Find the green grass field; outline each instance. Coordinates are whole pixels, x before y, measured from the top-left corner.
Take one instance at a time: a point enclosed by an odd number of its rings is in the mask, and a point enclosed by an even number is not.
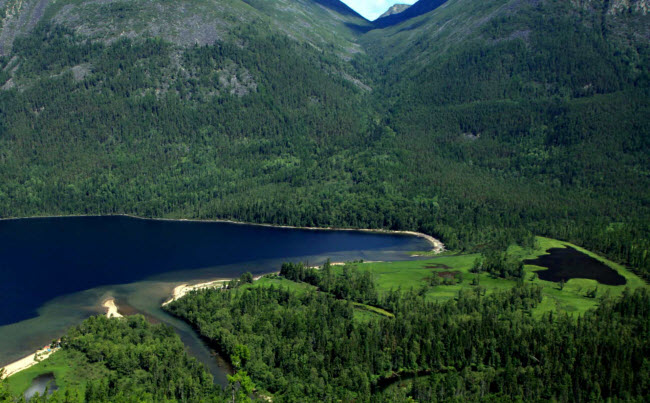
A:
[[[509,289],[517,284],[517,280],[510,280],[494,277],[486,272],[478,274],[471,273],[470,269],[479,254],[457,254],[450,251],[441,255],[433,256],[429,259],[423,260],[393,262],[347,263],[361,270],[368,270],[373,273],[379,292],[387,292],[391,290],[420,290],[426,287],[425,295],[427,299],[443,301],[455,298],[460,290],[476,288],[475,282],[485,289],[486,294]],[[533,274],[546,268],[526,264],[524,268],[525,273],[523,281],[528,284],[536,284],[543,287],[543,300],[533,312],[534,316],[540,316],[544,313],[553,310],[557,312],[581,313],[596,306],[601,298],[606,295],[615,296],[621,294],[625,288],[634,288],[647,286],[640,278],[626,268],[570,243],[537,236],[536,248],[532,249],[525,249],[515,245],[508,248],[508,253],[522,260],[531,259],[546,254],[547,249],[570,246],[604,263],[626,278],[626,286],[611,286],[600,284],[595,280],[583,279],[569,279],[561,289],[558,283],[541,280]],[[273,286],[285,288],[298,293],[303,293],[316,288],[304,283],[296,283],[275,275],[269,275],[247,287]],[[388,312],[376,311],[374,307],[356,305],[355,315],[361,322],[383,316],[391,316]],[[460,273],[462,279],[459,283],[430,286],[430,279],[441,272]],[[596,298],[587,297],[587,292],[597,287],[598,291]],[[342,266],[332,266],[335,271],[342,271]]]
[[[309,291],[316,290],[316,287],[306,283],[298,283],[279,276],[274,274],[270,274],[263,277],[256,281],[252,284],[247,284],[243,286],[243,288],[264,287],[268,287],[273,286],[277,288],[285,289],[294,293],[301,295]]]
[[[397,262],[350,263],[362,270],[369,270],[374,274],[380,293],[396,289],[408,290],[412,288],[417,290],[427,286],[425,294],[428,299],[442,301],[456,297],[461,289],[474,288],[473,282],[477,279],[480,286],[484,287],[487,294],[513,287],[518,281],[496,278],[487,273],[475,274],[469,271],[479,254],[455,254],[448,252],[442,255],[425,260]],[[509,247],[508,252],[520,259],[533,259],[546,253],[549,248],[571,246],[601,261],[626,278],[627,283],[623,286],[610,286],[599,284],[596,280],[580,279],[570,279],[561,290],[558,283],[540,280],[533,272],[546,269],[537,266],[525,265],[524,281],[529,284],[537,284],[543,287],[543,302],[534,310],[534,315],[538,316],[551,310],[559,312],[583,312],[597,305],[600,297],[607,295],[620,295],[626,287],[631,289],[647,286],[640,278],[622,266],[572,244],[548,238],[538,237],[536,248],[526,249],[516,246]],[[439,272],[461,273],[462,281],[456,284],[428,286],[430,278]],[[598,293],[595,299],[586,296],[587,292],[598,286]]]
[[[60,390],[65,390],[69,386],[81,385],[82,391],[87,380],[101,378],[107,375],[107,370],[102,364],[92,364],[88,362],[84,355],[79,352],[70,350],[59,350],[46,359],[30,368],[13,375],[7,379],[10,391],[15,395],[21,395],[28,389],[31,384],[33,379],[42,374],[53,373],[55,377],[57,385]]]

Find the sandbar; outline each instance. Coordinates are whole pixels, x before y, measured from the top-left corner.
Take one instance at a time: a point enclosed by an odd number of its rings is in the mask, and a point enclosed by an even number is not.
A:
[[[119,313],[118,307],[115,303],[115,299],[111,297],[104,301],[102,305],[107,310],[106,315],[109,318],[119,318],[123,317],[123,315]]]

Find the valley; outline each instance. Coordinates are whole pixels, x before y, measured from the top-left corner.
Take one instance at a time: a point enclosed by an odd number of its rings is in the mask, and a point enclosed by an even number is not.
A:
[[[58,391],[29,401],[420,401],[552,400],[556,401],[645,400],[650,393],[647,281],[650,277],[650,25],[647,1],[473,0],[421,0],[410,6],[397,5],[372,22],[338,0],[142,0],[0,0],[0,219],[0,303],[15,308],[0,312],[0,362],[13,361],[63,335],[62,349],[43,362],[0,383],[0,401],[15,401],[39,375],[38,391],[54,376]],[[161,308],[176,286],[229,279],[227,290],[192,290]],[[95,317],[111,297],[125,318]],[[259,224],[204,223],[200,220],[220,220]],[[220,369],[214,351],[232,371]]]

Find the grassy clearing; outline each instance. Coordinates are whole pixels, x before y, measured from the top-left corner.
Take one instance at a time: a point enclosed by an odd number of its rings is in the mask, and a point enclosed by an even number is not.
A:
[[[382,315],[380,315],[374,312],[363,309],[355,309],[354,312],[354,320],[358,322],[365,323],[366,323],[382,318]]]
[[[455,254],[448,252],[444,255],[425,260],[416,261],[351,264],[363,270],[369,270],[374,274],[380,293],[396,289],[408,290],[412,289],[419,290],[423,289],[427,299],[443,301],[456,297],[460,289],[471,289],[477,287],[471,283],[476,282],[485,289],[486,294],[508,289],[516,285],[517,281],[495,278],[488,273],[474,274],[469,271],[478,254]],[[626,286],[610,286],[599,284],[596,280],[572,279],[566,282],[562,290],[557,283],[540,280],[534,273],[545,268],[526,264],[524,279],[526,283],[543,286],[544,301],[532,312],[536,316],[540,316],[544,313],[553,310],[557,312],[581,313],[597,305],[600,297],[607,295],[620,295],[626,287],[630,289],[647,286],[641,279],[624,267],[577,246],[553,239],[538,237],[536,248],[526,249],[516,246],[509,247],[508,252],[520,259],[533,259],[544,254],[550,248],[570,246],[599,260],[612,268],[627,279]],[[454,273],[458,271],[463,279],[456,284],[430,286],[430,278],[443,272]],[[598,291],[596,298],[586,297],[587,292],[597,287]]]
[[[356,311],[364,311],[369,312],[376,316],[376,315],[393,318],[394,316],[395,315],[381,308],[369,305],[353,302],[354,307]]]
[[[33,379],[42,374],[53,373],[57,384],[60,390],[64,390],[68,387],[73,386],[80,386],[83,393],[85,387],[85,383],[90,379],[98,379],[106,376],[108,371],[105,367],[99,363],[92,364],[88,362],[85,356],[80,352],[68,350],[60,350],[51,355],[49,358],[30,368],[20,372],[8,378],[8,383],[9,389],[13,395],[21,395],[28,389],[31,384]]]

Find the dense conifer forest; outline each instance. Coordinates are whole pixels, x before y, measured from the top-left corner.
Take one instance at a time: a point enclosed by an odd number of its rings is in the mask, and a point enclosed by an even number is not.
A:
[[[530,312],[541,300],[540,288],[523,284],[506,292],[483,296],[472,291],[460,293],[456,299],[445,303],[428,302],[415,291],[394,290],[379,299],[363,273],[350,272],[335,277],[325,267],[322,272],[290,264],[282,267],[287,276],[319,284],[318,288],[307,292],[288,287],[238,287],[225,291],[199,291],[168,306],[171,312],[188,320],[206,337],[216,342],[239,370],[251,378],[254,385],[273,394],[275,401],[402,401],[410,397],[417,401],[512,400],[597,401],[610,398],[641,402],[650,393],[650,344],[648,340],[650,296],[645,289],[624,293],[621,299],[604,299],[597,309],[577,318],[570,315],[547,314],[540,319],[532,319]],[[365,322],[355,318],[353,300],[379,305],[394,315]],[[389,388],[390,379],[408,376],[415,378],[409,388]]]

